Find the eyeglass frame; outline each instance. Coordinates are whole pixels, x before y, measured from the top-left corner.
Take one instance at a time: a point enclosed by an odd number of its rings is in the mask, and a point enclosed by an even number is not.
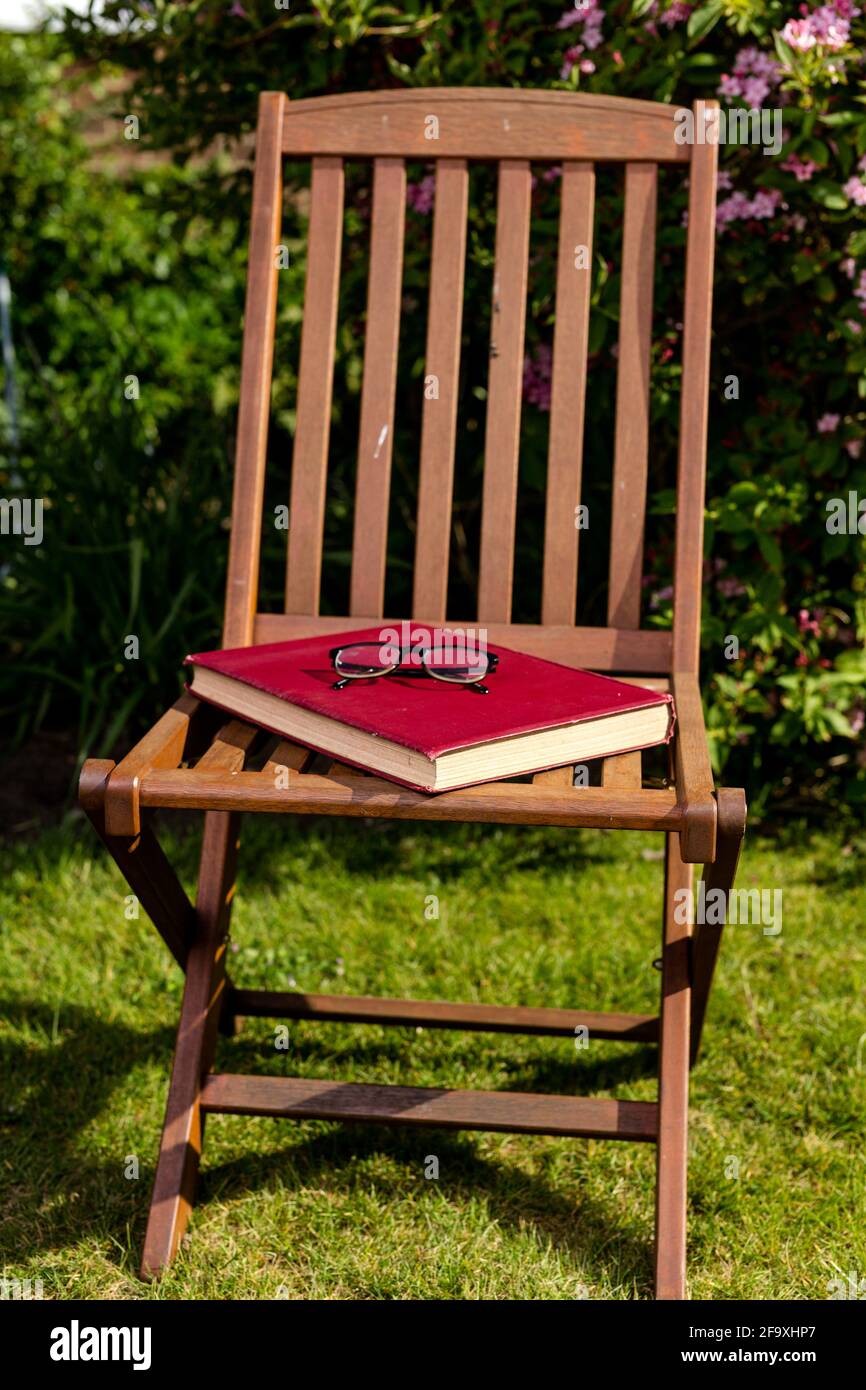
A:
[[[483,673],[474,680],[456,680],[436,673],[428,666],[424,653],[426,649],[411,646],[399,649],[399,660],[385,669],[356,676],[344,675],[332,685],[331,689],[341,689],[354,680],[374,680],[391,675],[397,671],[406,676],[417,676],[428,675],[432,678],[447,684],[462,686],[479,694],[488,695],[490,690],[482,682],[497,669],[499,662],[499,653],[488,653],[485,657],[487,664]],[[352,647],[361,647],[368,646],[381,648],[389,644],[384,642],[368,641],[361,641],[352,643],[345,643],[330,650],[328,654],[333,669],[338,672],[337,659],[340,652]],[[407,652],[416,655],[420,661],[422,669],[403,668],[404,657]]]

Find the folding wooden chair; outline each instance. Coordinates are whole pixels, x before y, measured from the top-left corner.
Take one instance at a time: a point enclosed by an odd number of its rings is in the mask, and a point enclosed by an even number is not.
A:
[[[678,924],[674,894],[692,883],[692,864],[703,863],[707,888],[731,890],[745,825],[744,792],[715,788],[707,754],[698,673],[716,163],[713,104],[706,141],[678,144],[673,109],[663,104],[547,91],[417,89],[332,96],[289,103],[280,92],[260,96],[224,642],[227,647],[369,626],[382,620],[406,193],[405,160],[435,161],[436,177],[426,370],[439,376],[439,399],[424,401],[413,603],[414,618],[437,625],[445,621],[470,160],[498,161],[498,209],[477,618],[491,641],[570,664],[617,672],[674,693],[678,718],[669,787],[643,787],[640,753],[606,759],[600,786],[573,786],[570,768],[428,797],[334,765],[325,776],[306,771],[310,754],[284,741],[261,770],[244,770],[258,731],[235,720],[216,727],[212,713],[185,694],[120,763],[91,759],[82,770],[80,802],[187,977],[143,1259],[143,1275],[156,1276],[175,1255],[193,1203],[205,1115],[221,1112],[648,1141],[657,1144],[656,1289],[659,1298],[685,1297],[688,1073],[698,1048],[722,928]],[[241,811],[653,830],[666,841],[660,1016],[250,991],[231,986],[225,956]],[[659,1043],[658,1102],[409,1088],[214,1073],[215,1034],[244,1015],[569,1036],[581,1024],[596,1038]],[[575,247],[592,243],[595,162],[625,163],[625,203],[607,627],[576,627],[576,575],[590,274],[575,269]],[[640,628],[640,594],[647,478],[649,370],[658,163],[679,164],[690,181],[672,632]],[[561,202],[541,622],[510,622],[531,192],[530,160],[562,163]],[[343,158],[373,160],[373,217],[349,616],[320,617],[318,613],[343,209]],[[278,272],[283,156],[312,159],[311,215],[292,478],[285,614],[257,612],[259,557]],[[150,810],[175,807],[206,811],[197,898],[191,905],[153,834]]]

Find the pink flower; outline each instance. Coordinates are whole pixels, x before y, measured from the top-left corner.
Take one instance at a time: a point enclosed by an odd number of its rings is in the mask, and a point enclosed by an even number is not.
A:
[[[602,29],[604,14],[599,0],[577,0],[574,9],[564,12],[557,24],[557,29],[567,29],[579,24],[583,26],[582,38],[583,48],[590,50],[597,48],[602,43]],[[569,73],[574,64],[572,60],[568,68]],[[565,55],[567,61],[571,50]],[[566,71],[562,76],[568,76]]]
[[[728,576],[720,579],[716,583],[716,589],[723,597],[728,598],[738,597],[744,595],[747,591],[745,586],[736,578],[732,576]]]
[[[581,12],[581,8],[576,5],[573,9],[566,11],[560,18],[556,26],[557,29],[566,29],[584,21],[584,16]]]
[[[773,58],[754,45],[749,45],[739,50],[734,63],[732,73],[723,75],[718,94],[729,99],[742,99],[751,107],[759,107],[771,90],[779,84],[782,74],[782,68]]]
[[[433,208],[435,196],[435,175],[427,175],[417,184],[408,183],[406,193],[408,205],[419,214],[429,214]]]
[[[643,26],[655,35],[657,23],[671,29],[678,23],[687,20],[695,7],[695,3],[681,3],[677,0],[659,15],[658,0],[654,0],[645,13],[650,17]]]
[[[801,20],[788,20],[781,32],[782,39],[794,50],[804,52],[808,51],[816,46],[817,40],[808,19]]]
[[[597,70],[593,61],[589,59],[582,59],[579,64],[580,71],[585,74],[591,74]]]
[[[659,23],[670,29],[678,23],[686,21],[695,7],[694,3],[680,3],[680,0],[676,0],[658,17]]]
[[[805,5],[801,6],[802,19],[787,21],[781,32],[781,38],[797,52],[808,52],[817,47],[829,52],[835,52],[845,47],[850,40],[850,20],[861,12],[850,0],[837,0],[834,4],[821,5],[810,13]]]
[[[532,357],[528,356],[524,360],[523,391],[524,399],[529,403],[535,405],[542,411],[549,411],[551,402],[552,350],[549,345],[539,344]]]
[[[564,55],[564,60],[560,75],[563,80],[568,77],[572,69],[578,61],[584,50],[583,45],[577,44],[567,49]]]
[[[850,178],[842,187],[843,192],[849,200],[858,206],[866,205],[866,183],[859,177],[855,175]]]
[[[861,455],[863,447],[863,439],[854,439],[846,442],[845,447],[846,451],[852,459],[858,459]]]
[[[848,257],[840,262],[840,267],[843,272],[849,279],[853,279],[856,269],[856,263],[853,257]]]
[[[849,319],[845,321],[845,325],[852,334],[859,336],[862,331],[862,325],[855,320]]]
[[[673,587],[669,585],[661,588],[651,595],[649,604],[650,610],[656,610],[660,607],[661,603],[670,600],[673,596]]]
[[[717,228],[720,231],[731,222],[739,220],[754,219],[765,220],[773,217],[782,201],[781,191],[776,189],[767,190],[759,189],[751,200],[745,193],[736,190],[718,204],[716,212]]]
[[[834,432],[838,427],[840,420],[840,415],[827,412],[817,421],[817,432],[824,434]]]
[[[821,628],[818,609],[813,616],[807,608],[800,608],[798,615],[798,629],[802,635],[812,634],[816,636],[820,636]]]
[[[820,166],[810,159],[802,159],[795,153],[791,153],[780,166],[782,170],[793,173],[799,182],[809,181]]]

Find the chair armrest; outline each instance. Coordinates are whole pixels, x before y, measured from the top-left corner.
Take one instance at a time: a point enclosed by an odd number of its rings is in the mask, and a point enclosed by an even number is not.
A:
[[[681,856],[685,863],[710,863],[716,858],[717,806],[699,684],[696,675],[690,672],[676,672],[671,676],[677,719],[674,742],[675,774],[678,800],[684,810],[684,825],[681,835]]]
[[[175,769],[182,760],[192,718],[202,707],[200,701],[185,691],[175,703],[144,736],[109,775],[105,796],[105,824],[108,835],[132,837],[140,833],[141,826],[139,798],[141,777],[153,769]]]

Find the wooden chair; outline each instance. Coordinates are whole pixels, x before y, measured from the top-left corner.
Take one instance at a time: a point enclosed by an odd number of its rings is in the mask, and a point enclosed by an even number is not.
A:
[[[190,1217],[207,1113],[221,1112],[648,1141],[657,1144],[656,1289],[659,1299],[685,1297],[688,1074],[698,1048],[722,928],[678,925],[673,910],[676,890],[691,887],[693,863],[702,864],[707,888],[731,889],[746,821],[743,791],[713,788],[698,681],[705,463],[717,149],[711,138],[717,110],[709,103],[710,136],[704,143],[677,144],[674,110],[664,104],[558,92],[440,89],[361,93],[289,102],[281,93],[263,93],[259,109],[234,493],[223,645],[229,647],[373,625],[382,620],[406,192],[405,160],[435,160],[436,176],[426,369],[439,377],[439,398],[423,402],[413,617],[436,625],[445,621],[467,214],[467,160],[498,161],[498,210],[477,616],[492,641],[574,665],[616,672],[674,693],[678,720],[669,786],[643,787],[640,753],[606,759],[600,786],[572,786],[571,768],[429,797],[340,767],[309,773],[306,750],[283,741],[259,770],[245,769],[258,731],[235,720],[215,726],[212,712],[183,695],[121,762],[90,760],[81,774],[80,802],[184,972],[185,989],[143,1260],[143,1275],[154,1276],[172,1259]],[[666,836],[660,1015],[258,992],[233,987],[226,972],[225,946],[234,882],[241,811],[651,830]],[[425,1089],[214,1073],[217,1032],[244,1015],[570,1036],[583,1024],[594,1038],[659,1044],[658,1102]],[[574,247],[592,243],[595,163],[624,161],[625,204],[607,627],[575,626],[578,529],[590,276],[574,268]],[[680,164],[690,183],[672,632],[639,627],[648,456],[649,366],[658,163]],[[532,160],[562,163],[561,202],[541,622],[515,626],[511,611]],[[344,158],[373,160],[373,215],[349,615],[318,614],[343,208]],[[257,612],[260,539],[277,287],[284,155],[312,159],[309,247],[292,476],[285,614]],[[197,899],[190,903],[153,835],[151,810],[175,807],[206,812]]]

